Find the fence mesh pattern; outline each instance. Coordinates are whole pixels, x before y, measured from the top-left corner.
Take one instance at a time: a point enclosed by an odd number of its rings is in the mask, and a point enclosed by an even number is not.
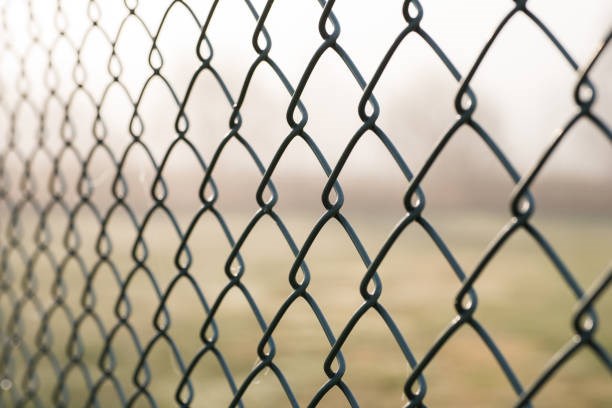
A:
[[[402,406],[426,406],[433,386],[428,381],[429,367],[460,332],[470,329],[479,339],[479,352],[493,357],[516,406],[529,406],[581,349],[592,351],[609,384],[612,367],[609,345],[599,339],[597,308],[612,280],[610,266],[584,288],[543,233],[531,222],[537,200],[531,188],[561,142],[579,122],[590,122],[606,142],[612,141],[609,122],[594,110],[598,86],[588,76],[610,44],[610,33],[595,46],[591,58],[580,65],[524,0],[508,2],[509,8],[467,72],[459,72],[447,54],[421,25],[428,4],[414,0],[397,3],[406,25],[388,45],[372,76],[367,79],[342,45],[341,23],[334,13],[335,1],[318,0],[319,20],[311,23],[318,31],[319,45],[294,82],[273,58],[274,39],[265,26],[276,2],[240,2],[254,22],[250,46],[254,56],[239,89],[229,89],[224,72],[216,67],[216,45],[207,35],[221,2],[195,6],[187,1],[155,2],[160,18],[154,25],[141,16],[144,5],[135,0],[30,2],[1,1],[0,180],[0,406],[109,406],[108,400],[123,406],[208,406],[211,388],[224,388],[229,395],[219,405],[242,406],[263,375],[271,378],[288,406],[318,406],[333,394],[338,404],[360,406],[359,391],[345,380],[352,362],[344,353],[362,319],[375,314],[408,369],[396,393]],[[520,174],[487,130],[474,118],[479,106],[471,83],[490,49],[506,26],[519,15],[531,21],[575,74],[575,114],[563,124],[528,172]],[[526,233],[555,267],[559,279],[574,298],[575,312],[562,311],[569,331],[565,343],[533,379],[522,379],[503,348],[481,320],[476,283],[485,275],[490,261],[505,250],[504,244],[519,232]],[[471,128],[514,183],[505,226],[493,237],[473,268],[465,269],[427,216],[427,192],[422,183],[442,153],[461,128]],[[415,168],[377,121],[384,107],[376,99],[377,84],[405,38],[416,38],[431,50],[457,84],[454,102],[456,121],[437,141],[422,166]],[[401,328],[383,300],[385,276],[382,264],[404,234],[412,229],[419,229],[435,246],[460,288],[447,299],[454,316],[423,353],[415,353],[410,332]],[[357,144],[366,135],[374,135],[404,177],[403,214],[377,251],[368,251],[343,209],[345,197],[340,180]],[[336,161],[331,163],[308,130],[309,108],[301,98],[323,55],[337,55],[362,94],[356,107],[361,122]],[[341,325],[331,325],[328,311],[310,289],[313,278],[307,255],[329,223],[337,223],[358,254],[363,269],[354,288],[362,303]],[[299,140],[326,177],[319,194],[322,213],[303,240],[297,240],[276,207],[284,195],[275,185],[276,170],[288,151]],[[289,130],[268,161],[242,130],[249,120],[240,113],[261,67],[271,71],[289,99],[285,120]],[[279,362],[285,346],[277,334],[297,303],[306,307],[327,347],[317,364],[321,381],[307,396]],[[249,262],[241,253],[263,220],[270,221],[292,255],[290,266],[277,274],[287,295],[269,314],[265,298],[258,297],[248,282]],[[254,198],[255,212],[239,229],[232,226],[218,204],[225,185],[215,182],[216,171],[229,145],[241,145],[244,160],[254,165],[260,175]],[[226,132],[209,155],[198,148],[187,108],[199,78],[208,75],[218,86],[227,106]],[[188,16],[197,63],[180,90],[168,77],[168,57],[159,44],[176,9]],[[239,376],[225,347],[223,311],[230,297],[242,299],[242,315],[255,322],[257,341],[243,344],[250,366]],[[179,148],[198,168],[189,187],[200,202],[183,223],[168,203],[174,189],[165,175]],[[214,220],[214,238],[230,249],[218,271],[222,283],[215,292],[199,281],[203,272],[193,265],[205,257],[192,239],[203,219]],[[153,124],[144,121],[140,107],[160,97],[149,89],[159,82],[174,102],[174,131],[160,156],[156,142],[146,137]],[[139,26],[147,56],[146,73],[138,82],[132,81],[120,50],[127,25]],[[165,218],[167,227],[160,234],[179,238],[166,250],[173,255],[168,278],[161,278],[157,254],[148,240],[154,217]],[[96,36],[109,47],[101,70],[105,83],[94,88],[87,58],[100,50],[92,49],[91,38]],[[174,307],[181,286],[193,294],[186,307],[194,317],[189,331],[178,333]],[[134,186],[126,175],[136,150],[155,177]],[[114,94],[126,101],[128,122],[123,123],[106,113]],[[169,384],[158,384],[157,350],[165,349]],[[204,367],[217,373],[216,382],[206,383],[198,373]],[[101,162],[110,181],[101,187],[95,161]],[[150,300],[143,308],[135,298],[137,291],[148,291]],[[95,114],[78,118],[75,108],[87,105]],[[110,231],[117,219],[123,225],[125,238]],[[179,345],[185,335],[197,343],[190,350]],[[112,2],[116,18],[112,25],[104,19]],[[73,56],[69,63],[56,58],[61,51]],[[68,28],[77,24],[82,28],[78,36]]]

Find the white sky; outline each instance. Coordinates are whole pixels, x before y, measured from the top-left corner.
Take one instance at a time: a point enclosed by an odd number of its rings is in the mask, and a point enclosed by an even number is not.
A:
[[[572,97],[576,75],[548,40],[524,15],[519,15],[505,28],[472,82],[480,103],[476,116],[522,172],[530,168],[557,129],[567,121],[576,109]],[[379,121],[414,171],[418,169],[436,141],[455,119],[452,103],[458,85],[420,39],[410,34],[397,51],[375,91],[382,111]],[[302,97],[310,116],[307,129],[333,164],[360,123],[356,113],[361,92],[339,59],[329,51],[318,64]],[[437,42],[464,75],[487,40],[513,1],[481,1],[421,0],[425,11],[422,26]],[[334,10],[343,30],[338,41],[347,51],[368,81],[386,50],[405,24],[401,16],[401,1],[337,0]],[[612,20],[612,2],[605,0],[573,1],[531,0],[528,7],[548,26],[580,64],[584,64],[610,28]],[[272,56],[295,87],[310,57],[322,41],[316,29],[321,9],[316,1],[276,1],[266,25],[272,37]],[[242,0],[221,0],[208,32],[214,49],[213,65],[220,71],[235,99],[255,55],[250,42],[255,23]],[[244,122],[241,131],[267,163],[289,129],[283,119],[290,98],[268,68],[258,69],[242,111]],[[163,73],[181,99],[197,63],[194,54],[199,29],[183,6],[177,4],[169,15],[157,42],[164,59]],[[581,123],[571,144],[560,150],[551,171],[558,176],[610,180],[612,174],[611,145],[590,125]],[[227,128],[229,109],[209,75],[198,81],[186,109],[192,123],[188,135],[208,161]],[[111,48],[96,29],[84,42],[82,37],[89,25],[86,0],[64,0],[68,37],[82,48],[81,55],[87,75],[85,85],[97,99],[112,79],[107,70]],[[4,0],[8,32],[0,33],[1,41],[12,46],[13,53],[3,56],[1,74],[5,107],[14,106],[20,85],[18,57],[31,45],[26,2]],[[145,124],[144,139],[159,160],[174,137],[173,127],[178,109],[160,81],[151,82],[139,110]],[[124,67],[120,78],[135,99],[151,70],[147,63],[150,43],[141,26],[131,17],[118,40],[117,53]],[[132,110],[124,95],[113,89],[101,110],[109,134],[108,143],[120,150],[130,139],[126,131]],[[365,141],[355,153],[352,176],[361,177],[388,172],[395,166],[377,142]],[[596,109],[608,123],[612,123],[612,52],[608,51],[592,74],[600,95]],[[46,54],[36,45],[27,53],[26,68],[32,102],[40,107],[48,91],[44,85]],[[60,95],[65,99],[76,89],[71,77],[75,62],[75,51],[63,39],[55,46],[52,58],[58,73]],[[77,95],[70,111],[83,151],[92,146],[91,124],[95,110],[90,101]],[[43,45],[49,46],[56,38],[53,26],[56,16],[53,2],[35,0],[33,9]],[[113,38],[127,9],[119,0],[100,2],[100,26]],[[137,11],[152,32],[156,30],[168,1],[141,1]],[[480,160],[483,149],[473,148],[473,142],[460,143],[455,154],[464,166],[486,169],[492,160]],[[298,148],[289,151],[292,173],[321,173],[311,157]],[[23,112],[18,120],[19,145],[26,151],[34,146],[37,125]],[[229,146],[225,158],[234,168],[253,167],[239,147]],[[203,21],[212,1],[190,1],[196,15]],[[62,112],[51,108],[46,122],[59,128]],[[193,165],[193,160],[177,160],[179,168]],[[6,131],[0,132],[0,147],[6,143]],[[7,117],[0,117],[1,128],[8,129]],[[261,10],[264,0],[253,2]]]

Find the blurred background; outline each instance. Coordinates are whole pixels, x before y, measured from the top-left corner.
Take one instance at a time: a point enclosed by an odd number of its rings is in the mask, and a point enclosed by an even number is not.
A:
[[[253,218],[260,207],[255,198],[262,174],[292,130],[286,119],[291,94],[267,63],[259,64],[246,88],[245,80],[257,57],[251,38],[266,1],[252,1],[252,11],[243,0],[154,2],[69,0],[20,2],[1,0],[0,57],[0,220],[4,286],[0,293],[2,333],[21,339],[3,351],[3,406],[11,406],[28,386],[35,388],[42,401],[51,401],[57,383],[50,375],[64,372],[67,390],[82,396],[98,381],[103,406],[140,393],[132,377],[142,355],[152,371],[150,390],[161,406],[170,406],[185,368],[194,361],[195,406],[227,406],[232,391],[210,352],[200,359],[199,331],[207,314],[204,299],[211,306],[230,282],[224,270],[234,242],[255,222],[240,248],[245,285],[268,324],[292,290],[287,278],[295,258],[287,237],[300,249],[325,211],[321,197],[328,176],[310,148],[300,137],[290,142],[271,176],[279,196],[274,208],[287,232],[272,217]],[[474,116],[521,175],[532,169],[550,142],[578,110],[572,95],[579,76],[547,36],[524,14],[518,12],[501,32],[470,84],[479,101]],[[584,119],[574,126],[532,185],[537,209],[532,221],[585,290],[610,264],[612,236],[612,146],[607,135]],[[480,297],[478,316],[527,388],[558,349],[570,339],[575,296],[541,248],[527,233],[519,230],[485,270],[476,287]],[[421,184],[428,201],[424,213],[467,275],[472,272],[488,245],[511,218],[509,199],[515,183],[479,136],[465,125],[454,135]],[[381,108],[377,123],[415,174],[457,118],[453,103],[459,84],[427,43],[413,32],[399,46],[373,92]],[[419,361],[456,314],[452,303],[461,283],[423,228],[413,225],[405,230],[379,268],[384,290],[381,299]],[[361,137],[338,178],[346,200],[341,210],[372,259],[406,211],[402,200],[409,183],[379,138],[370,132]],[[467,326],[452,339],[426,371],[431,406],[507,406],[516,400],[512,389],[482,340]],[[309,115],[305,129],[332,168],[361,124],[357,109],[363,90],[334,50],[327,50],[316,64],[300,98]],[[406,403],[402,387],[411,370],[385,324],[374,311],[367,312],[342,348],[347,362],[345,380],[362,406],[396,406]],[[343,226],[333,219],[325,224],[305,258],[312,276],[309,290],[337,337],[362,301],[358,288],[367,268]],[[513,2],[424,0],[422,26],[464,76]],[[342,29],[338,40],[367,83],[404,26],[401,1],[382,2],[337,0],[332,10]],[[299,298],[289,309],[276,332],[277,363],[304,406],[327,379],[322,364],[331,347],[308,304]],[[322,9],[318,1],[274,1],[265,24],[271,39],[270,56],[295,89],[322,40],[317,28]],[[612,26],[612,3],[604,0],[570,1],[530,0],[527,8],[547,26],[580,67],[586,65]],[[584,349],[534,399],[537,406],[607,406],[612,400],[609,370],[593,353]],[[218,346],[239,386],[258,362],[256,350],[262,334],[244,292],[233,286],[220,304]],[[598,93],[593,111],[609,125],[612,119],[612,53],[607,49],[589,75]],[[244,396],[246,406],[283,406],[289,403],[273,373],[264,369]],[[602,320],[596,337],[605,347],[612,345],[612,297],[607,293],[597,305]],[[218,156],[211,175],[218,189],[214,210],[201,213],[199,190],[212,160]],[[200,70],[196,52],[201,29],[211,14],[206,33],[212,49],[211,70]],[[107,344],[119,356],[114,374],[121,381],[120,393],[98,365]],[[69,337],[81,338],[90,382],[77,374],[83,367],[70,362]],[[233,104],[245,89],[239,134],[249,147],[228,136]],[[171,321],[168,339],[154,326],[155,310],[165,296]],[[177,277],[184,240],[190,249],[190,280]],[[127,325],[120,322],[122,287],[132,303]],[[334,388],[321,406],[344,406],[346,399]],[[189,120],[182,141],[177,139],[181,108]],[[39,351],[47,333],[54,333],[49,353]],[[162,192],[157,175],[166,182],[163,205],[155,205]],[[94,317],[84,307],[95,292]],[[140,258],[140,237],[146,242],[147,254]],[[67,308],[56,307],[58,296]]]

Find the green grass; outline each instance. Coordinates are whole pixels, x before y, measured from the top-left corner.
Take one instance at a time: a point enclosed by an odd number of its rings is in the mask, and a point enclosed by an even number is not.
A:
[[[485,326],[526,387],[538,377],[549,360],[572,336],[572,316],[575,298],[550,261],[527,234],[521,231],[504,246],[476,283],[480,303],[475,316]],[[383,283],[381,302],[391,314],[418,360],[422,358],[455,315],[453,305],[460,283],[429,238],[415,225],[404,233],[378,269]],[[511,406],[516,397],[499,367],[476,333],[466,325],[446,344],[426,370],[428,406]],[[347,370],[343,377],[363,407],[400,406],[406,402],[402,388],[410,369],[381,318],[371,309],[359,322],[342,349]],[[358,288],[366,268],[340,226],[333,219],[323,230],[306,257],[312,275],[308,291],[313,296],[337,336],[362,302]],[[274,361],[285,375],[300,404],[305,406],[327,379],[322,366],[330,347],[307,302],[296,300],[273,333],[277,348]],[[292,291],[286,276],[294,258],[272,220],[265,217],[255,228],[241,250],[246,267],[243,280],[268,323]],[[534,220],[585,289],[610,264],[611,219],[553,216]],[[611,374],[590,350],[584,349],[547,384],[533,402],[538,406],[608,406],[612,399]],[[224,356],[239,386],[258,361],[256,350],[262,334],[241,292],[235,288],[228,293],[216,316],[219,332],[218,349]],[[488,244],[507,219],[491,215],[460,213],[431,215],[431,221],[467,273],[471,272]],[[222,270],[230,249],[213,217],[202,218],[189,242],[193,258],[190,270],[211,305],[228,281]],[[167,305],[172,321],[168,331],[187,365],[203,345],[198,337],[205,314],[191,285],[183,278],[170,294]],[[149,251],[146,263],[163,291],[175,274],[174,259],[179,242],[161,211],[144,231]],[[127,290],[133,311],[128,320],[144,347],[156,332],[152,322],[159,301],[149,280],[141,268]],[[232,394],[211,352],[200,361],[192,376],[195,407],[227,406]],[[161,407],[172,406],[180,372],[165,339],[158,340],[147,360],[153,377],[149,388]],[[23,340],[11,352],[15,387],[21,391],[26,374],[22,350],[34,351],[41,321],[32,301],[27,301],[21,315]],[[113,243],[111,259],[124,279],[135,264],[131,254],[135,232],[120,212],[112,218],[107,231]],[[101,267],[92,283],[96,294],[95,311],[108,331],[118,321],[113,311],[119,291],[108,266]],[[244,394],[245,406],[288,406],[288,402],[272,370],[265,369]],[[117,362],[114,372],[128,395],[136,391],[131,377],[139,358],[127,330],[121,329],[112,343]],[[374,256],[397,220],[389,216],[370,217],[356,214],[350,218],[370,255]],[[84,346],[82,358],[95,381],[101,374],[97,364],[104,343],[92,318],[85,319],[78,332]],[[65,268],[66,303],[76,317],[83,312],[81,302],[85,284],[78,262],[70,261]],[[54,274],[49,261],[42,256],[34,264],[35,292],[43,309],[51,307]],[[99,226],[84,212],[77,220],[82,241],[79,252],[88,270],[98,261],[94,249]],[[49,325],[54,338],[51,349],[61,366],[67,364],[66,344],[71,328],[65,315],[59,310],[53,314]],[[601,322],[596,337],[608,350],[612,342],[612,297],[608,292],[597,304]],[[47,358],[42,358],[37,366],[40,399],[48,404],[57,379]],[[302,213],[283,217],[300,246],[318,215]],[[24,265],[15,250],[8,255],[13,294],[23,296]],[[82,404],[86,391],[81,372],[76,368],[70,371],[66,381],[76,407]],[[12,304],[5,294],[0,300],[1,330],[8,331]],[[332,389],[319,406],[336,407],[348,405],[338,389]],[[116,395],[108,381],[99,394],[100,406],[116,406]],[[237,213],[226,216],[233,232],[241,231],[249,216]],[[48,227],[56,238],[65,227],[65,218],[57,213]],[[52,240],[50,249],[59,259],[67,252],[60,239]],[[24,221],[24,241],[33,236],[34,226]],[[11,406],[4,390],[0,403]],[[24,251],[31,255],[34,246],[25,244]],[[149,406],[143,398],[135,406]]]

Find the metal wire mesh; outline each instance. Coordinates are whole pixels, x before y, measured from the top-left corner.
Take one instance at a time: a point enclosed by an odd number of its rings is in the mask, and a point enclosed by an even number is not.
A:
[[[539,229],[531,221],[537,200],[529,190],[570,130],[580,121],[590,121],[608,142],[612,140],[609,124],[593,110],[597,87],[588,76],[610,43],[611,33],[598,45],[591,59],[580,66],[541,20],[531,12],[526,1],[516,1],[489,38],[468,72],[460,73],[444,51],[420,24],[426,11],[418,0],[404,1],[399,8],[406,25],[390,44],[371,78],[365,78],[341,43],[340,24],[334,13],[335,1],[318,0],[320,44],[294,84],[272,57],[273,41],[265,23],[276,2],[269,0],[257,8],[250,0],[243,1],[255,23],[251,45],[255,55],[237,93],[226,84],[225,73],[215,67],[215,45],[207,35],[219,2],[214,0],[202,14],[185,0],[157,4],[162,16],[156,26],[145,23],[138,1],[125,0],[112,30],[100,22],[107,4],[93,0],[81,2],[83,28],[79,39],[67,33],[73,3],[58,0],[45,16],[34,2],[3,2],[0,9],[3,37],[0,64],[10,68],[3,72],[0,105],[3,144],[0,148],[0,201],[3,219],[0,246],[0,382],[2,406],[106,406],[102,397],[110,392],[121,406],[159,406],[154,363],[156,349],[167,346],[174,371],[171,396],[177,406],[205,406],[207,395],[194,376],[206,359],[213,360],[224,387],[231,391],[228,406],[245,406],[244,398],[262,374],[271,371],[290,406],[316,406],[335,390],[349,406],[360,406],[354,390],[344,379],[349,361],[342,352],[364,316],[375,313],[383,320],[385,336],[392,338],[409,368],[403,388],[405,406],[425,406],[428,400],[428,367],[463,327],[470,327],[482,341],[482,353],[488,353],[496,360],[515,398],[514,406],[531,406],[532,400],[580,349],[590,349],[608,372],[612,373],[609,347],[595,336],[600,325],[595,308],[610,286],[612,271],[609,266],[586,292]],[[575,72],[575,115],[561,128],[527,174],[520,174],[475,116],[477,102],[471,83],[483,60],[506,25],[519,14],[531,20]],[[552,263],[576,300],[571,336],[533,381],[523,382],[492,335],[476,316],[479,303],[475,287],[491,260],[503,250],[504,244],[520,230],[528,234]],[[472,128],[515,184],[510,203],[509,220],[490,244],[473,269],[465,270],[425,215],[427,203],[422,183],[459,128]],[[382,110],[375,96],[379,81],[395,53],[407,37],[416,37],[431,49],[459,86],[454,100],[457,121],[441,136],[422,166],[415,171],[377,121]],[[384,278],[380,266],[406,229],[421,229],[435,245],[461,285],[454,298],[455,317],[421,357],[413,353],[410,334],[400,328],[381,300]],[[345,199],[339,179],[358,142],[366,134],[374,134],[405,178],[404,214],[376,253],[369,252],[343,210]],[[301,98],[311,76],[325,52],[339,57],[362,92],[357,108],[361,123],[333,166],[306,129],[310,113]],[[339,329],[332,328],[326,311],[309,289],[312,275],[306,258],[322,231],[331,221],[339,223],[366,269],[359,279],[360,306]],[[282,196],[274,185],[276,170],[291,145],[298,140],[304,142],[327,178],[319,196],[324,212],[301,243],[295,239],[276,207]],[[277,332],[296,303],[304,301],[329,346],[326,357],[318,363],[325,381],[304,400],[278,363]],[[258,225],[264,220],[271,220],[293,254],[290,269],[281,271],[288,282],[289,295],[269,317],[262,310],[265,299],[256,299],[245,279],[247,264],[241,253]],[[268,162],[242,132],[244,121],[241,112],[257,69],[264,66],[271,70],[290,99],[286,110],[287,134]],[[217,204],[223,186],[215,183],[216,171],[228,145],[237,141],[261,175],[256,192],[256,212],[240,229],[232,229]],[[219,86],[228,106],[227,132],[207,158],[196,145],[186,108],[198,79],[208,73]],[[167,76],[167,61],[158,43],[173,9],[187,10],[199,36],[195,49],[197,64],[181,93]],[[239,292],[258,328],[258,344],[250,346],[256,361],[245,376],[237,378],[220,343],[224,335],[221,309]],[[231,247],[224,266],[225,281],[216,296],[199,282],[195,259],[203,256],[190,240],[202,219],[211,216],[222,233],[215,237]],[[186,149],[199,167],[202,177],[189,185],[201,204],[182,224],[168,202],[172,187],[164,175],[178,148]],[[142,104],[158,95],[148,90],[160,79],[176,104],[172,141],[157,158],[155,141],[146,139],[147,126],[140,113]],[[188,353],[177,345],[180,335],[173,332],[173,313],[169,306],[178,286],[187,284],[196,297],[191,307],[204,313],[188,336],[198,336],[198,349]],[[148,77],[130,84],[119,51],[127,24],[140,26],[148,55]],[[170,223],[162,233],[178,237],[178,245],[171,248],[173,267],[168,280],[160,279],[160,267],[146,235],[158,213]],[[108,81],[98,89],[91,89],[86,59],[91,36],[101,36],[111,50],[105,66]],[[129,125],[119,133],[122,144],[109,143],[116,119],[104,115],[110,92],[120,92],[129,107]],[[146,187],[147,200],[141,200],[126,175],[137,149],[155,174]],[[60,47],[72,54],[71,77],[62,77],[57,57]],[[94,163],[101,156],[111,176],[106,190],[101,191]],[[145,286],[157,303],[135,308],[133,293]],[[75,105],[88,104],[95,114],[85,119],[76,117]],[[26,36],[21,36],[10,8],[22,11]],[[131,365],[117,355],[126,342],[136,357]],[[118,218],[124,226],[128,239],[109,232]],[[127,250],[128,260],[118,260],[117,251]],[[27,131],[34,135],[32,144],[24,142]],[[82,223],[83,213],[89,214],[94,221]],[[112,310],[101,310],[101,304],[112,304]]]

